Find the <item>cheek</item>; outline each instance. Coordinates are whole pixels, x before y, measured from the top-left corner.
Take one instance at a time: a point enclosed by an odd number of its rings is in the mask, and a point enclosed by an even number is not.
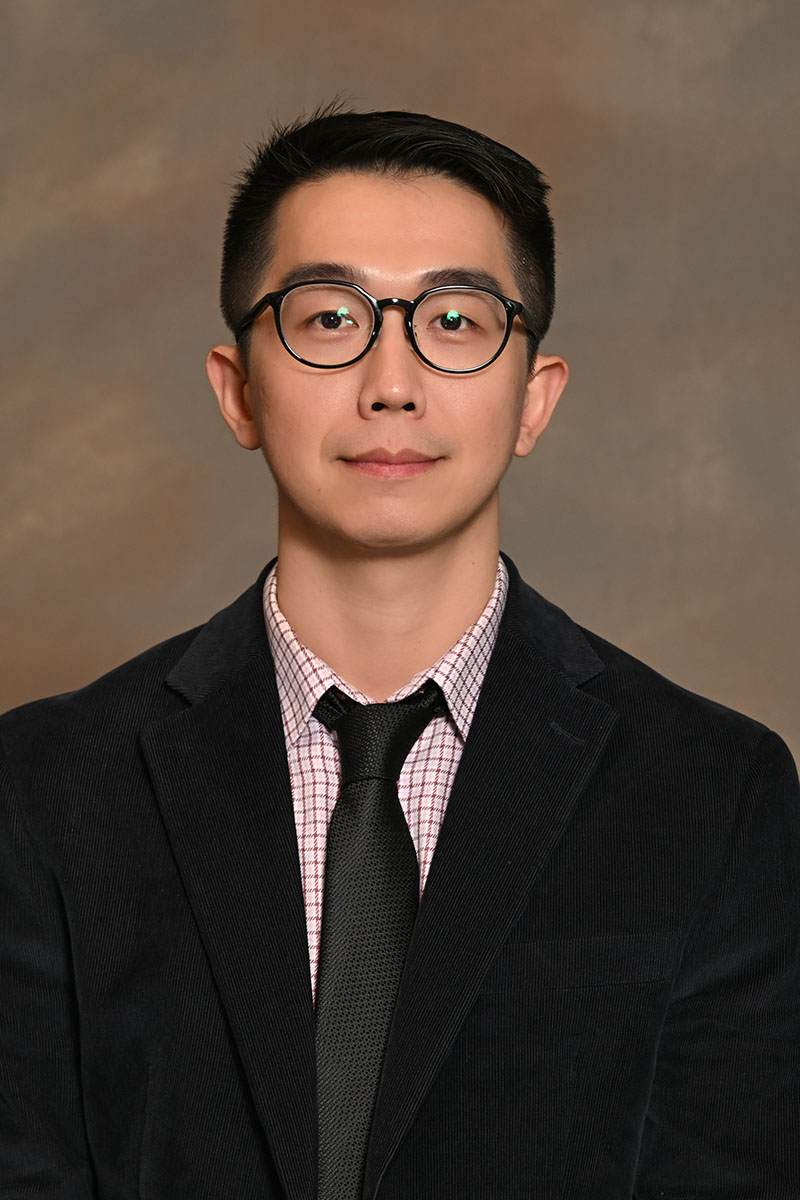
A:
[[[256,414],[259,431],[265,453],[271,454],[281,450],[287,445],[299,443],[303,427],[308,422],[308,412],[313,410],[310,406],[298,403],[292,388],[278,378],[268,378],[261,382],[255,402],[254,410]]]
[[[299,411],[294,407],[262,392],[257,410],[257,423],[262,453],[272,473],[278,481],[297,468],[305,442]]]
[[[518,438],[524,403],[524,390],[499,379],[497,388],[489,393],[485,389],[470,396],[465,396],[455,416],[457,431],[460,427],[461,438],[469,440],[474,452],[482,454],[487,461],[487,467],[498,459],[508,459],[512,454]]]

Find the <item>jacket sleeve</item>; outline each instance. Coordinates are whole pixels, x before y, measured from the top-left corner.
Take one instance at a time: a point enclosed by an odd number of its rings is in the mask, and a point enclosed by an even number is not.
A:
[[[26,828],[11,775],[0,750],[0,1192],[5,1200],[90,1200],[95,1195],[83,1120],[80,1078],[79,1030],[71,964],[70,940],[57,880]]]
[[[743,790],[724,859],[691,930],[662,1033],[649,1110],[643,1131],[635,1195],[638,1200],[795,1200],[800,1194],[800,803],[796,770],[786,747],[775,734],[765,733],[757,748]]]

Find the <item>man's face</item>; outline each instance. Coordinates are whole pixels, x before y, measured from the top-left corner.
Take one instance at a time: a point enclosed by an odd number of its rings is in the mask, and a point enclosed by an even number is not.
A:
[[[380,339],[360,362],[325,371],[298,363],[281,345],[271,309],[253,325],[246,379],[233,350],[220,347],[209,356],[209,371],[225,416],[242,445],[261,448],[278,486],[280,539],[297,538],[325,552],[404,552],[466,537],[496,521],[497,486],[513,454],[528,454],[546,423],[565,378],[557,360],[536,360],[545,370],[529,376],[526,335],[516,319],[507,348],[493,364],[471,375],[443,374],[416,357],[405,333],[401,308],[386,308]],[[299,185],[280,202],[273,239],[275,252],[263,282],[263,292],[279,289],[298,274],[357,282],[378,299],[391,295],[411,299],[450,272],[463,284],[465,271],[493,278],[502,294],[518,299],[500,215],[483,197],[442,175],[394,178],[374,173],[341,173],[318,182]]]

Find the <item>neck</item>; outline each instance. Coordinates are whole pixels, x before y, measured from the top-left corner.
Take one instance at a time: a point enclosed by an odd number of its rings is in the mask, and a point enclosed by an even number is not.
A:
[[[325,550],[279,536],[278,603],[300,641],[350,684],[375,701],[382,701],[438,660],[479,616],[489,600],[496,578],[499,536],[494,522],[494,536],[478,547],[455,542],[405,553],[343,552],[341,547]]]

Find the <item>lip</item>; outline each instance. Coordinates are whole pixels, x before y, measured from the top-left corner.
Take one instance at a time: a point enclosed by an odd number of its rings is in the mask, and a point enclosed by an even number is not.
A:
[[[403,449],[393,452],[383,448],[377,448],[348,458],[344,461],[355,463],[399,464],[403,465],[436,461],[431,455],[410,449]]]
[[[440,459],[412,449],[402,449],[394,452],[383,448],[376,448],[342,460],[347,467],[360,473],[380,478],[397,479],[419,475],[433,468]]]

